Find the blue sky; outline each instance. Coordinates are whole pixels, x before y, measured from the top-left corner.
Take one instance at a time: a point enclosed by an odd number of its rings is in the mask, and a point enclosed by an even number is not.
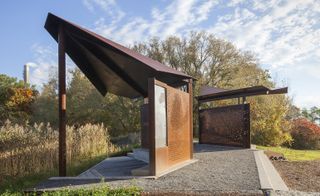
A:
[[[91,0],[43,1],[28,0],[28,1],[7,0],[1,2],[0,13],[1,34],[0,39],[0,72],[15,77],[22,78],[23,64],[31,63],[31,82],[39,86],[47,79],[49,74],[56,69],[57,61],[57,45],[43,27],[47,13],[50,12],[87,28],[124,45],[129,45],[135,42],[146,41],[153,36],[164,38],[169,35],[186,36],[191,30],[204,30],[212,33],[217,37],[233,42],[239,49],[253,52],[259,60],[263,69],[268,69],[279,86],[288,85],[290,95],[297,106],[302,107],[320,106],[320,11],[320,0],[257,0],[253,1],[237,0],[224,1],[220,0],[160,0],[156,1],[144,0]],[[69,67],[73,66],[69,60]]]

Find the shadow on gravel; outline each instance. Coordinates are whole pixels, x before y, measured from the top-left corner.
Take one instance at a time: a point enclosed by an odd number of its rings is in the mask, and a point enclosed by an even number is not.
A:
[[[226,151],[243,150],[249,150],[247,149],[238,147],[224,146],[216,145],[206,144],[202,144],[194,143],[194,153],[200,153],[211,152]]]

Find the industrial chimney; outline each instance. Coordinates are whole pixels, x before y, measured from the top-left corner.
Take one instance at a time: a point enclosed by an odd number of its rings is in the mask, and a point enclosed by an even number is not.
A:
[[[25,64],[24,67],[23,75],[25,87],[26,86],[29,84],[29,65],[27,64]]]

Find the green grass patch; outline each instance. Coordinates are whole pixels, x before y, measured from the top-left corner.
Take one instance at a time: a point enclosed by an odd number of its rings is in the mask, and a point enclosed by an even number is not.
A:
[[[271,147],[261,146],[257,146],[257,149],[273,151],[273,152],[282,153],[285,157],[287,159],[291,161],[307,161],[316,160],[320,160],[320,150],[299,150],[282,147]]]
[[[121,188],[110,188],[110,187],[106,185],[102,185],[100,186],[95,186],[88,188],[78,188],[76,189],[66,188],[55,191],[49,191],[41,193],[42,196],[85,196],[89,195],[98,196],[102,195],[105,196],[128,196],[128,195],[132,196],[136,196],[141,195],[142,190],[139,188],[134,186]],[[20,192],[15,192],[7,191],[3,193],[2,192],[1,196],[20,196],[25,195],[25,194],[24,194]],[[27,195],[37,195],[36,191],[35,193],[30,193],[26,194]]]

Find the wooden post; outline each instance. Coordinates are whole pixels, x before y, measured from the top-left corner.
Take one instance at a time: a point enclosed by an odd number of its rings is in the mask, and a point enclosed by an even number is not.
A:
[[[59,93],[59,176],[66,176],[66,73],[65,52],[65,38],[64,29],[62,25],[61,24],[59,28],[58,41],[58,71]]]
[[[190,103],[189,107],[190,113],[190,159],[193,159],[193,86],[192,79],[189,79],[188,84],[189,101]]]

